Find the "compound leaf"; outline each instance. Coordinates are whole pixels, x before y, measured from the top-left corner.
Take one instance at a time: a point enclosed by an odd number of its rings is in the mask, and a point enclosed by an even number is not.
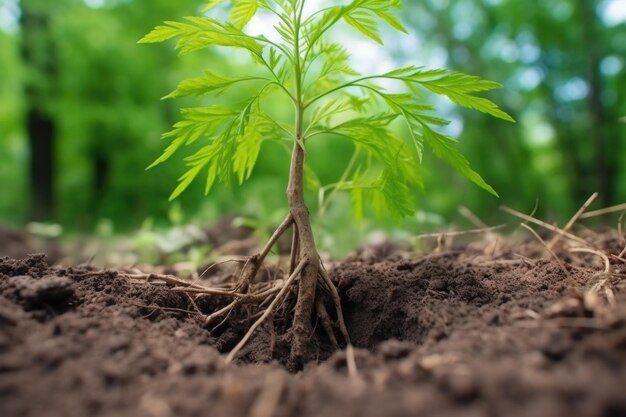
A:
[[[205,5],[202,9],[202,12],[205,13],[218,6],[226,0],[208,0]]]
[[[153,43],[166,41],[175,37],[179,37],[176,47],[182,54],[187,54],[191,52],[211,46],[221,46],[228,47],[243,48],[248,50],[257,56],[261,55],[264,47],[261,43],[252,37],[247,35],[235,26],[224,24],[214,19],[207,17],[186,17],[185,19],[190,23],[174,22],[164,22],[164,26],[158,26],[139,41],[141,43]]]
[[[164,97],[164,99],[171,98],[176,98],[186,96],[200,96],[215,92],[221,92],[237,83],[256,80],[265,80],[261,77],[246,77],[234,79],[225,78],[217,74],[207,71],[204,76],[196,78],[187,79],[182,81],[173,92]]]
[[[258,2],[249,0],[237,0],[234,5],[230,12],[229,16],[230,20],[235,27],[239,29],[243,29],[255,15],[258,9]]]
[[[424,140],[429,146],[435,155],[448,163],[460,173],[472,182],[497,197],[498,195],[495,190],[485,182],[483,178],[471,168],[468,161],[457,148],[457,141],[432,129],[425,124],[421,126]]]
[[[376,22],[369,13],[357,11],[344,16],[344,20],[351,26],[369,38],[382,45],[384,43],[380,37],[378,26]]]

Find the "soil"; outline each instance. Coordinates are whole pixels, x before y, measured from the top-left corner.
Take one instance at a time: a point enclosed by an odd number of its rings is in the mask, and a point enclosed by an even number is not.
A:
[[[610,273],[603,273],[603,258],[593,253],[571,253],[561,244],[555,250],[558,261],[535,242],[516,242],[489,249],[486,242],[417,257],[391,250],[369,250],[328,268],[339,289],[354,350],[333,351],[317,325],[317,356],[297,374],[285,370],[288,338],[283,333],[292,310],[288,302],[271,326],[261,327],[238,364],[225,365],[224,355],[241,337],[250,323],[242,311],[212,331],[204,328],[204,316],[223,305],[224,300],[211,298],[192,303],[188,297],[159,285],[131,283],[116,270],[51,266],[44,255],[31,255],[22,259],[0,258],[0,415],[5,417],[32,416],[131,416],[135,417],[240,416],[266,417],[275,416],[626,416],[626,262],[610,257]],[[615,232],[592,236],[593,247],[608,254],[619,254],[626,241]]]

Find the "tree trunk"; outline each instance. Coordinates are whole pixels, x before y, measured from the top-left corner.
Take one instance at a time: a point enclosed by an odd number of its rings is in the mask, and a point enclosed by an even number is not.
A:
[[[312,317],[315,300],[320,261],[310,223],[309,212],[304,200],[303,188],[303,172],[305,153],[299,141],[295,142],[292,156],[288,194],[289,209],[295,224],[294,233],[298,234],[297,239],[301,259],[306,259],[307,263],[301,273],[298,290],[298,296],[292,331],[292,337],[291,358],[292,362],[298,364],[303,363],[313,331],[312,326]]]
[[[50,110],[50,100],[53,94],[50,88],[53,84],[57,74],[57,58],[54,43],[50,34],[50,18],[44,11],[33,7],[29,1],[23,0],[21,14],[22,38],[22,57],[28,75],[25,85],[25,120],[31,154],[29,168],[30,201],[31,207],[30,217],[34,220],[47,221],[53,218],[54,210],[55,142],[56,124]]]
[[[589,132],[594,144],[595,162],[594,176],[598,178],[598,189],[603,206],[608,207],[614,203],[614,195],[615,189],[614,184],[615,174],[617,170],[615,166],[612,149],[616,149],[616,144],[612,143],[605,129],[607,122],[606,111],[601,98],[603,88],[600,67],[600,63],[602,56],[601,45],[598,41],[597,31],[598,21],[597,14],[595,9],[597,5],[594,1],[582,2],[579,12],[582,34],[583,45],[585,46],[587,60],[586,64],[587,78],[589,89],[587,100],[587,109],[591,123]]]

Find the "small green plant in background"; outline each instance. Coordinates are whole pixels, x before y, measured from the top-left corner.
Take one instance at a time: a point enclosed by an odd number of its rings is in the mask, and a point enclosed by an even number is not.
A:
[[[456,104],[508,121],[513,119],[491,101],[474,94],[501,87],[497,83],[449,70],[410,66],[379,74],[360,74],[349,62],[352,51],[332,36],[334,26],[345,25],[381,45],[380,24],[385,24],[402,33],[408,33],[393,12],[401,7],[400,0],[357,0],[305,13],[305,0],[210,0],[203,9],[205,15],[166,22],[145,36],[140,42],[151,43],[177,38],[176,47],[182,55],[209,47],[227,47],[246,51],[260,71],[249,74],[223,74],[218,72],[219,63],[211,62],[203,76],[182,81],[167,97],[204,96],[215,97],[210,105],[182,109],[182,119],[164,137],[171,142],[152,166],[162,163],[184,147],[201,142],[201,147],[185,158],[188,167],[170,198],[175,198],[200,176],[208,193],[217,181],[230,186],[234,182],[242,183],[250,177],[264,142],[291,143],[291,165],[287,190],[288,214],[261,252],[251,257],[232,291],[243,294],[239,302],[255,298],[251,284],[265,258],[279,237],[291,228],[293,235],[289,278],[271,294],[273,301],[251,331],[267,318],[292,285],[298,285],[296,309],[291,328],[291,360],[295,367],[307,358],[313,329],[312,318],[318,316],[330,341],[338,346],[333,326],[337,326],[345,343],[349,343],[337,291],[327,275],[316,248],[304,195],[307,144],[324,135],[351,141],[355,148],[355,154],[339,184],[332,188],[351,193],[356,215],[362,214],[365,201],[371,204],[375,211],[400,217],[415,213],[416,191],[422,188],[421,163],[425,148],[447,162],[472,182],[495,195],[495,191],[477,174],[457,148],[457,141],[438,130],[450,122],[435,114],[433,106],[422,101],[422,91],[445,96]],[[271,33],[253,36],[246,33],[246,26],[257,13],[263,13],[276,20]],[[236,106],[219,105],[218,94],[243,87],[251,92],[247,100]],[[279,119],[265,109],[280,100],[290,103],[294,108],[292,120]],[[396,120],[404,123],[409,133],[407,138],[400,138],[391,127]],[[213,11],[223,8],[230,4],[228,19],[221,20],[211,17]],[[381,81],[392,81],[400,88],[391,92],[380,85]],[[231,361],[249,337],[250,331],[228,357]],[[325,307],[327,297],[335,305],[335,314],[330,314]],[[334,163],[332,155],[327,155],[328,163]]]

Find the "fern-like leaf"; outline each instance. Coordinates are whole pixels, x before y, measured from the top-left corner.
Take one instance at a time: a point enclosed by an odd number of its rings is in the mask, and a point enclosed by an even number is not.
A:
[[[360,170],[352,182],[351,188],[362,188],[362,193],[353,193],[353,198],[361,198],[365,193],[378,214],[390,213],[397,218],[411,214],[415,207],[415,198],[412,190],[422,189],[423,185],[419,163],[414,154],[406,143],[391,132],[389,126],[399,115],[391,113],[380,113],[366,118],[357,118],[327,129],[327,132],[344,137],[352,141],[358,149],[362,150],[367,157],[367,169]],[[352,206],[356,209],[362,210],[362,205],[357,200]],[[371,175],[376,172],[376,165],[380,165],[379,174]],[[357,218],[363,213],[355,212]]]
[[[182,109],[181,112],[183,119],[174,125],[174,129],[161,136],[165,139],[170,139],[171,143],[165,150],[162,155],[153,162],[148,168],[149,169],[167,160],[177,152],[181,147],[192,144],[204,135],[208,135],[218,130],[229,120],[238,113],[229,108],[217,106],[209,106],[211,107],[190,108]]]
[[[414,67],[406,67],[384,74],[382,78],[389,78],[401,80],[408,84],[419,84],[434,93],[446,96],[455,103],[461,106],[477,110],[482,112],[504,120],[514,122],[513,118],[502,110],[494,103],[486,98],[474,96],[472,93],[488,91],[502,87],[498,83],[481,79],[478,77],[465,74],[458,72],[452,72],[444,69],[426,70]]]
[[[457,142],[453,139],[432,129],[426,125],[422,125],[424,141],[427,143],[435,155],[448,163],[460,173],[472,182],[497,197],[498,195],[495,190],[489,185],[485,181],[479,174],[472,170],[468,161],[456,147]]]
[[[247,81],[266,80],[265,78],[259,77],[247,77],[231,79],[223,77],[214,73],[207,71],[203,77],[193,78],[182,81],[173,92],[164,97],[164,99],[188,96],[200,96],[212,93],[219,93],[236,84]]]
[[[345,14],[344,19],[349,25],[356,29],[367,37],[373,40],[377,43],[382,45],[384,43],[380,37],[379,29],[376,21],[371,15],[371,14],[364,11],[357,11],[350,13]]]
[[[263,68],[264,74],[251,73],[240,77],[221,75],[208,71],[202,76],[183,81],[166,98],[190,96],[218,95],[232,87],[249,81],[251,94],[241,107],[210,106],[183,109],[181,120],[163,137],[170,141],[163,153],[150,167],[160,164],[186,146],[195,144],[193,153],[184,159],[187,168],[170,198],[175,199],[200,175],[205,174],[206,193],[218,182],[228,186],[235,182],[242,183],[251,176],[264,142],[275,139],[285,146],[284,135],[303,146],[317,135],[328,134],[349,140],[355,145],[355,153],[336,189],[351,192],[356,217],[361,217],[367,200],[378,214],[390,213],[395,217],[410,215],[416,207],[416,192],[422,189],[421,162],[426,147],[472,182],[493,194],[494,190],[476,173],[458,149],[456,141],[437,130],[450,122],[436,115],[434,106],[421,102],[423,93],[442,95],[459,105],[510,121],[514,120],[490,100],[477,95],[501,87],[497,83],[453,71],[409,66],[378,75],[362,76],[350,65],[350,52],[340,43],[326,40],[329,30],[342,22],[377,43],[382,43],[381,25],[387,25],[403,34],[408,32],[394,12],[401,6],[401,0],[346,0],[342,5],[332,5],[306,16],[303,0],[232,0],[227,21],[222,21],[209,16],[189,17],[180,22],[167,21],[143,37],[139,43],[153,43],[177,39],[176,47],[181,55],[213,46],[240,48],[250,52],[253,62]],[[290,124],[270,118],[261,103],[274,91],[280,91],[299,112],[298,123]],[[267,11],[278,19],[274,29],[278,37],[248,35],[243,31],[259,10]],[[316,191],[324,188],[312,168],[305,162],[304,173],[308,189]],[[378,80],[395,80],[403,91],[387,91],[378,84]],[[205,0],[204,13],[210,13],[227,2],[222,0]],[[403,122],[410,133],[406,140],[397,136],[394,121]]]
[[[258,11],[258,2],[254,0],[237,0],[234,5],[230,12],[229,16],[230,20],[235,27],[239,29],[243,29],[245,27]]]
[[[142,38],[138,43],[153,43],[162,42],[176,37],[180,38],[176,46],[181,54],[186,54],[211,46],[219,46],[241,48],[246,49],[258,56],[262,54],[264,45],[252,37],[248,36],[235,26],[224,24],[214,19],[206,17],[187,17],[186,20],[190,23],[174,22],[169,21],[164,23],[164,26],[158,26],[152,31]]]
[[[208,0],[205,5],[202,9],[202,12],[205,13],[213,9],[223,3],[224,3],[225,0]]]

